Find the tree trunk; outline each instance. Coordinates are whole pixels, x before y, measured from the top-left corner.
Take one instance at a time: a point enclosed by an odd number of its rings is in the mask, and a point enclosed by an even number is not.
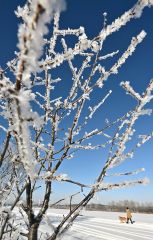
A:
[[[37,223],[33,223],[35,224],[32,224],[29,230],[28,240],[37,240],[38,238],[38,230],[39,224]]]

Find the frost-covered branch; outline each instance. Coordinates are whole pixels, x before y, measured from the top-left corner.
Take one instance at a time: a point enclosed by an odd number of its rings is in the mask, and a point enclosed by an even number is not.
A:
[[[147,0],[138,0],[136,4],[129,10],[126,12],[120,17],[116,19],[113,23],[109,25],[101,31],[99,36],[95,39],[97,40],[104,41],[108,36],[117,31],[123,26],[127,24],[130,20],[134,18],[138,18],[140,17],[142,13],[144,8],[148,6],[150,6],[149,7],[153,5],[153,1]]]
[[[146,170],[143,168],[139,169],[138,169],[134,171],[122,173],[106,174],[107,177],[116,176],[121,176],[134,175],[141,173],[139,172],[143,172]]]
[[[126,181],[121,183],[109,184],[104,184],[106,183],[99,185],[98,186],[98,191],[105,190],[105,191],[108,190],[112,190],[114,189],[128,187],[133,186],[137,184],[143,184],[145,185],[149,183],[149,179],[147,178],[142,179],[133,181]]]

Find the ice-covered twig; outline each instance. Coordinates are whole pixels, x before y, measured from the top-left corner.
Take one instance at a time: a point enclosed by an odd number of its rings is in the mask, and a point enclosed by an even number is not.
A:
[[[143,168],[139,168],[141,169],[138,169],[134,171],[122,173],[106,174],[105,176],[109,177],[116,176],[121,176],[134,175],[138,174],[145,171],[145,169]]]
[[[108,54],[107,54],[103,56],[99,57],[99,60],[104,60],[108,58],[112,57],[118,54],[119,52],[119,50],[116,51]]]
[[[132,55],[136,48],[138,44],[142,42],[146,35],[146,33],[143,29],[137,36],[138,37],[133,37],[130,44],[128,48],[122,55],[117,62],[111,69],[110,71],[114,74],[117,74],[118,73],[118,69],[123,65],[128,57]]]
[[[142,13],[144,8],[148,6],[150,6],[149,7],[153,5],[153,1],[147,0],[138,0],[136,4],[129,10],[126,12],[120,17],[116,19],[113,23],[109,25],[101,31],[99,36],[95,38],[97,40],[104,41],[108,36],[117,31],[123,26],[127,24],[132,18],[136,18],[140,17]]]
[[[148,182],[150,182],[148,178],[143,178],[145,179],[141,179],[133,181],[125,181],[121,183],[108,184],[106,183],[98,184],[98,188],[97,191],[101,191],[106,190],[104,191],[108,190],[111,190],[119,188],[129,187],[134,186],[138,184],[142,184],[145,185],[150,183]]]
[[[93,115],[97,110],[97,109],[101,107],[101,106],[106,100],[110,95],[112,93],[111,89],[106,96],[100,101],[99,101],[98,105],[97,105],[92,108],[93,107],[89,107],[90,113],[88,117],[91,119]]]
[[[125,82],[121,82],[120,84],[126,91],[128,93],[138,101],[141,101],[141,97],[139,93],[135,92],[133,88],[131,87],[129,82],[127,81]]]
[[[131,116],[128,122],[127,121],[127,126],[123,134],[122,135],[120,141],[119,139],[118,147],[113,156],[107,161],[106,166],[110,168],[111,167],[113,167],[119,164],[122,159],[123,158],[120,158],[126,147],[125,146],[126,142],[129,141],[130,135],[132,134],[133,128],[134,125],[138,118],[141,114],[141,112],[146,104],[152,100],[153,96],[152,97],[151,92],[153,89],[153,80],[151,80],[143,95],[138,103],[138,104],[135,109],[131,115]]]
[[[15,14],[19,17],[22,17],[24,23],[19,26],[18,36],[19,40],[18,47],[20,51],[20,57],[17,66],[16,75],[17,79],[16,84],[16,89],[20,89],[21,88],[21,84],[23,84],[28,87],[31,85],[30,79],[31,75],[31,73],[35,73],[39,68],[39,59],[42,54],[43,45],[44,45],[43,37],[48,31],[46,24],[50,22],[53,17],[54,12],[61,8],[60,4],[60,1],[55,1],[51,2],[50,0],[43,0],[45,1],[35,0],[37,1],[32,1],[30,5],[26,4],[23,8],[19,7]]]

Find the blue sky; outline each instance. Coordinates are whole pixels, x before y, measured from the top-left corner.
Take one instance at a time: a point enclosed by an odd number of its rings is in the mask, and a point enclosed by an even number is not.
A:
[[[145,9],[141,18],[133,20],[119,31],[108,38],[104,46],[103,54],[118,50],[122,53],[128,46],[132,37],[137,35],[143,29],[148,33],[143,42],[138,46],[136,52],[129,58],[124,66],[119,70],[119,74],[111,77],[107,82],[103,90],[98,90],[92,98],[93,103],[101,96],[105,96],[109,89],[113,90],[112,96],[103,108],[97,112],[94,119],[90,122],[89,129],[94,129],[102,126],[105,118],[113,120],[120,116],[135,105],[135,101],[129,96],[125,94],[124,90],[120,88],[119,83],[122,81],[130,81],[131,85],[139,92],[142,93],[150,80],[153,76],[153,62],[152,58],[153,54],[153,8]],[[87,35],[91,38],[97,35],[101,29],[103,24],[103,12],[108,12],[107,21],[109,24],[127,10],[133,6],[136,1],[118,0],[76,0],[78,1],[67,0],[67,10],[61,14],[60,28],[78,28],[80,25],[85,27]],[[140,201],[152,201],[153,197],[152,188],[153,190],[153,139],[136,152],[135,156],[132,160],[128,160],[122,165],[112,170],[118,172],[145,167],[146,171],[138,176],[132,177],[127,180],[140,178],[146,176],[150,178],[151,182],[148,186],[138,186],[130,188],[101,193],[97,194],[100,202],[106,202],[114,200],[122,200],[126,199]],[[16,18],[14,11],[19,3],[21,6],[25,1],[10,0],[0,1],[0,27],[1,31],[0,44],[0,64],[3,68],[6,62],[14,57],[14,50],[16,50],[17,40],[17,30],[19,22]],[[99,173],[99,166],[103,165],[108,153],[102,149],[97,151],[81,152],[75,156],[73,161],[66,161],[60,170],[62,173],[67,172],[69,176],[75,180],[87,183],[91,183]],[[147,134],[153,129],[153,117],[143,116],[138,122],[136,126],[138,133]],[[53,190],[55,198],[65,195],[71,191],[76,192],[78,188],[71,185],[70,184],[55,184],[56,190]],[[68,79],[70,76],[66,69],[63,69],[63,78]],[[109,181],[120,182],[126,178],[116,178]],[[65,81],[64,87],[69,89],[69,82]],[[110,66],[111,62],[110,60],[106,62],[106,67]],[[62,94],[63,85],[59,90],[59,95]],[[148,107],[153,108],[153,101]]]

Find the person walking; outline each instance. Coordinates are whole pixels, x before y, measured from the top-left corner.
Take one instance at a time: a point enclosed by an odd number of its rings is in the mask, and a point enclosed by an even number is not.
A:
[[[126,211],[127,215],[127,219],[126,223],[129,223],[129,219],[132,225],[133,223],[132,218],[132,214],[129,208],[127,206]]]

